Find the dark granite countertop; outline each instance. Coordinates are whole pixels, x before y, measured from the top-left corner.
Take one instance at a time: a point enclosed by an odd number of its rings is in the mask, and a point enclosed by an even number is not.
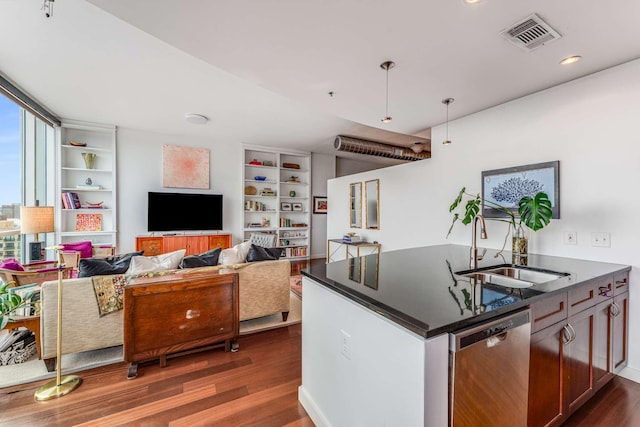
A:
[[[472,285],[472,279],[455,274],[470,269],[470,247],[461,245],[439,245],[384,252],[380,253],[377,280],[375,274],[375,254],[331,263],[312,263],[302,274],[420,335],[427,338],[464,328],[526,306],[553,293],[565,291],[570,287],[611,274],[630,270],[630,266],[542,255],[529,254],[528,267],[569,274],[556,280],[521,289],[507,288],[495,285]],[[511,264],[511,252],[496,257],[497,250],[488,249],[478,264],[479,268],[497,265]],[[358,263],[363,263],[361,281],[351,280],[350,275],[360,270]]]

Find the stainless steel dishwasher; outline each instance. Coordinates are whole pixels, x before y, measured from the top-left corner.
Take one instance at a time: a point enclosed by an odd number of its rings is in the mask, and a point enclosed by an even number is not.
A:
[[[449,364],[450,376],[450,425],[458,427],[469,426],[514,427],[527,425],[528,388],[530,343],[530,312],[529,309],[506,315],[494,320],[450,334],[450,360]]]

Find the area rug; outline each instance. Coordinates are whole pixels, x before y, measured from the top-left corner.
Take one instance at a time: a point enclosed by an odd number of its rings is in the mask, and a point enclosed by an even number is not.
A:
[[[117,346],[103,349],[65,355],[62,356],[62,371],[63,375],[123,361],[123,346]],[[15,365],[0,366],[0,389],[6,387],[55,377],[55,372],[47,372],[44,362],[35,355],[25,362]],[[286,322],[282,321],[281,313],[256,319],[247,320],[240,323],[240,335],[246,335],[300,323],[302,318],[302,303],[300,297],[290,291],[290,312]]]
[[[291,291],[293,292],[301,298],[302,298],[302,276],[300,275],[294,275],[296,276],[291,276],[290,279]]]
[[[282,317],[280,313],[255,319],[252,319],[240,322],[240,336],[272,329],[274,329],[300,323],[302,319],[302,300],[292,291],[290,294],[290,311],[286,322],[282,322]]]

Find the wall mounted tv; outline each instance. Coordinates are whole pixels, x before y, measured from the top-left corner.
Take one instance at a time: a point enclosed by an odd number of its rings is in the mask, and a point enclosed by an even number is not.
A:
[[[223,196],[214,194],[175,193],[155,192],[148,192],[148,231],[167,232],[171,231],[218,230],[223,230]]]

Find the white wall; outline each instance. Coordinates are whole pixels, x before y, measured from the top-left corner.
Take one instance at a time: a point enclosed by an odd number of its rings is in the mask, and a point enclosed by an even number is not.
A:
[[[242,225],[242,188],[241,184],[242,144],[216,141],[212,139],[161,134],[122,128],[118,128],[117,143],[118,229],[118,251],[122,253],[135,250],[135,236],[148,234],[147,229],[147,192],[152,191],[205,193],[222,194],[224,202],[223,221],[224,231],[233,233],[234,243],[240,242]],[[162,188],[162,148],[163,144],[210,148],[210,190]],[[179,207],[168,207],[168,209],[179,209]]]
[[[338,177],[349,175],[381,168],[381,164],[373,162],[366,160],[370,158],[373,159],[373,157],[369,156],[362,156],[362,159],[356,159],[340,157],[336,158],[336,172],[335,176]]]
[[[336,156],[332,155],[312,153],[311,159],[312,175],[311,181],[312,185],[311,197],[316,196],[327,196],[327,180],[335,177],[336,165]],[[327,236],[326,232],[327,214],[313,214],[313,199],[310,200],[311,212],[311,225],[312,229],[310,254],[311,258],[322,258],[326,256],[326,246]]]
[[[452,220],[448,208],[462,186],[474,193],[481,191],[481,171],[556,160],[560,161],[560,218],[538,233],[532,233],[530,252],[632,265],[630,307],[630,366],[640,370],[640,342],[632,338],[639,332],[640,310],[639,286],[640,248],[640,224],[637,220],[640,202],[636,192],[640,176],[640,137],[636,127],[640,116],[640,59],[626,64],[453,121],[449,125],[449,135],[454,144],[445,147],[437,142],[444,140],[444,126],[433,128],[432,159],[335,179],[328,183],[330,209],[327,221],[327,235],[340,237],[345,231],[349,182],[380,178],[381,230],[354,230],[369,240],[379,240],[383,251],[448,242],[470,244],[471,228],[458,225],[448,240],[444,238]],[[493,221],[487,224],[489,239],[480,243],[491,248],[500,248],[507,228]],[[591,247],[590,234],[598,231],[611,232],[611,248]],[[577,245],[564,245],[563,236],[566,231],[577,232]]]

